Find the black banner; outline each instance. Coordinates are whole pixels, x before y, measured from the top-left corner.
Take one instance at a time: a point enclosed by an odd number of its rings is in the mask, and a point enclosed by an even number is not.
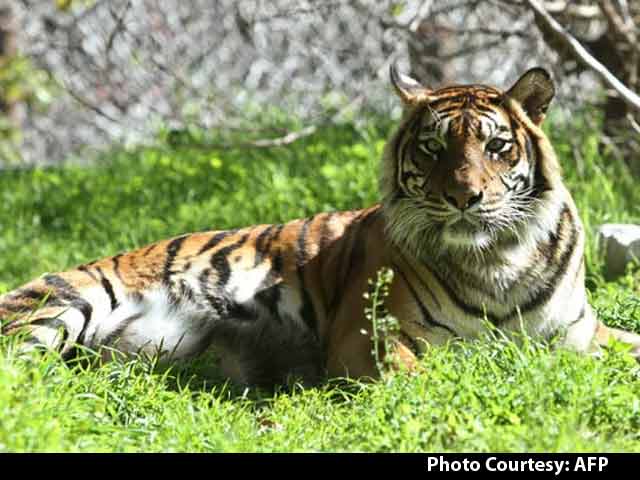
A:
[[[374,475],[390,472],[394,475],[412,475],[412,480],[421,476],[444,475],[504,474],[525,473],[541,477],[567,478],[575,475],[632,474],[640,465],[640,454],[603,454],[599,453],[567,454],[510,453],[464,454],[417,454],[371,453],[265,454],[103,454],[27,454],[10,453],[0,455],[3,469],[13,466],[26,466],[30,472],[41,469],[45,473],[50,473],[52,468],[87,467],[96,472],[121,474],[124,470],[129,474],[137,472],[146,477],[153,471],[183,474],[198,471],[217,476],[228,467],[236,474],[252,472],[274,474],[331,475],[327,480],[334,480],[335,474]]]

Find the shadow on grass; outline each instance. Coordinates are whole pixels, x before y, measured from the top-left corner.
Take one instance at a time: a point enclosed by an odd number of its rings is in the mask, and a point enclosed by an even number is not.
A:
[[[144,354],[126,355],[112,349],[100,353],[84,347],[77,347],[75,354],[67,360],[60,359],[71,371],[75,371],[79,374],[90,369],[113,368],[116,363],[115,370],[132,371],[136,374],[157,376],[168,390],[176,392],[189,391],[192,397],[205,393],[226,401],[247,402],[251,409],[260,409],[268,405],[281,395],[296,395],[310,389],[320,390],[324,398],[337,404],[348,402],[367,388],[373,382],[346,378],[328,378],[314,385],[304,385],[293,379],[286,384],[276,385],[270,388],[235,384],[223,375],[218,366],[218,361],[213,353],[207,352],[191,360],[165,361],[158,357]]]

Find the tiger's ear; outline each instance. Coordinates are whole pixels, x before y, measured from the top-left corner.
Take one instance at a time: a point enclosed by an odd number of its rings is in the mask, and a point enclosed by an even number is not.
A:
[[[412,78],[399,72],[395,63],[392,63],[390,67],[390,79],[396,93],[405,105],[412,105],[428,98],[430,90],[419,83],[419,82]]]
[[[555,87],[552,78],[548,71],[540,67],[536,67],[529,70],[521,76],[506,94],[511,98],[519,102],[529,117],[536,125],[540,125],[544,119],[548,107],[555,94]]]

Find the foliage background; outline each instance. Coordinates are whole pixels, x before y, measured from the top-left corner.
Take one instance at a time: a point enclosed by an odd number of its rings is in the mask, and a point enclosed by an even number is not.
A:
[[[320,2],[309,0],[193,0],[0,0],[0,30],[13,33],[15,48],[7,50],[5,57],[16,60],[0,66],[0,98],[4,76],[14,78],[10,86],[5,78],[5,95],[11,105],[10,126],[19,133],[0,152],[0,163],[56,163],[73,158],[80,163],[95,160],[94,152],[115,143],[123,145],[154,144],[158,131],[197,128],[232,133],[240,130],[253,133],[257,138],[281,138],[290,132],[275,128],[265,116],[275,107],[306,126],[318,126],[356,118],[367,112],[398,116],[399,110],[388,94],[388,71],[390,62],[398,60],[402,68],[433,87],[451,83],[479,82],[508,88],[525,69],[539,64],[554,72],[560,91],[554,106],[568,117],[587,101],[604,108],[604,96],[595,77],[565,54],[562,48],[548,42],[537,26],[534,17],[522,0],[332,0]],[[594,0],[580,0],[576,2],[546,1],[556,18],[585,43],[608,38],[611,27]],[[629,52],[614,44],[598,54],[605,59],[620,58],[628,65],[634,64],[633,48]],[[613,5],[626,4],[626,0],[606,0]]]

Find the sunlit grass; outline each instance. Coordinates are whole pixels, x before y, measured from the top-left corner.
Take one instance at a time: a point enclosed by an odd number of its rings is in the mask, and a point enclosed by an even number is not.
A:
[[[12,339],[0,339],[0,451],[355,451],[530,450],[579,451],[640,449],[640,383],[638,366],[621,350],[614,350],[600,360],[527,342],[519,346],[498,340],[435,348],[423,359],[424,375],[396,374],[375,383],[335,382],[316,388],[269,393],[239,391],[219,381],[205,381],[206,361],[187,367],[159,368],[144,360],[108,364],[97,368],[64,365],[53,353],[30,362],[16,358]],[[285,148],[216,151],[162,147],[112,152],[96,168],[69,167],[2,173],[0,183],[0,291],[10,290],[33,277],[184,232],[284,221],[322,211],[365,207],[376,201],[377,166],[389,128],[371,125],[357,129],[349,126],[329,128]],[[594,238],[598,224],[610,222],[640,222],[640,190],[623,165],[597,152],[598,133],[584,127],[551,125],[547,128],[558,150],[588,234],[588,284],[593,305],[606,322],[640,331],[640,274],[632,272],[616,282],[605,282]],[[566,135],[577,136],[582,160],[579,169]]]

